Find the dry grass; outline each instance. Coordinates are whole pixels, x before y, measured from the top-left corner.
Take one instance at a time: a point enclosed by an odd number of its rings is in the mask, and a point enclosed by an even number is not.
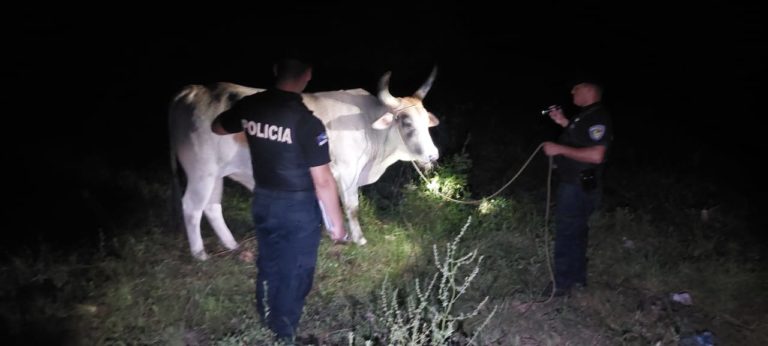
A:
[[[379,292],[386,277],[404,300],[415,293],[413,280],[430,278],[435,271],[432,247],[450,242],[470,215],[475,220],[458,246],[463,254],[476,249],[484,258],[473,284],[455,305],[454,312],[468,311],[489,295],[488,309],[498,305],[497,312],[478,338],[480,345],[677,345],[681,339],[706,329],[714,333],[719,344],[768,345],[768,271],[760,246],[743,237],[746,225],[726,208],[703,223],[698,213],[680,211],[673,220],[637,208],[609,206],[595,217],[590,237],[589,288],[543,304],[539,294],[549,278],[545,253],[551,244],[542,231],[543,207],[541,199],[498,198],[487,211],[445,202],[427,193],[420,184],[404,188],[395,202],[363,198],[362,220],[370,245],[341,247],[322,241],[315,286],[309,297],[300,331],[305,343],[348,346],[350,333],[355,336],[353,344],[364,344],[363,340],[385,340]],[[4,263],[1,270],[0,319],[6,344],[54,343],[58,344],[215,345],[269,344],[270,334],[259,327],[253,306],[254,266],[239,259],[243,253],[222,253],[203,263],[191,260],[184,235],[167,232],[164,211],[166,192],[163,181],[135,177],[139,203],[154,211],[136,214],[132,222],[109,231],[92,251],[67,252],[41,246],[27,256],[20,252]],[[249,238],[248,194],[229,184],[225,203],[229,222],[240,240]],[[455,344],[464,343],[483,319],[476,317],[458,325]],[[685,290],[693,296],[693,306],[684,306],[670,301],[669,294]],[[223,250],[206,227],[206,248]],[[464,175],[451,175],[451,188],[460,190]],[[673,204],[660,203],[654,209],[677,209],[678,201]],[[252,239],[244,243],[245,251],[255,251]],[[450,176],[449,166],[442,174]]]

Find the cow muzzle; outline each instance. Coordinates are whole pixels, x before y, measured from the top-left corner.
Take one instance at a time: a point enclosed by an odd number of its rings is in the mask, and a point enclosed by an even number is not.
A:
[[[418,166],[426,171],[429,171],[434,168],[434,167],[437,162],[439,155],[435,147],[435,150],[430,152],[426,153],[417,160],[415,161],[418,165]]]

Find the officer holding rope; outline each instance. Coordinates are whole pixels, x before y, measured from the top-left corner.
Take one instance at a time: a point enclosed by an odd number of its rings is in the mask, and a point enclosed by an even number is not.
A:
[[[586,254],[588,242],[589,219],[593,212],[599,205],[602,193],[602,177],[608,150],[613,134],[610,114],[601,103],[603,90],[601,86],[591,81],[584,81],[574,85],[571,91],[573,104],[582,109],[575,117],[567,118],[560,107],[554,106],[543,112],[564,129],[557,142],[543,142],[542,147],[546,155],[553,157],[559,181],[556,197],[555,222],[556,226],[554,260],[554,286],[550,285],[545,295],[551,294],[554,288],[554,296],[562,296],[568,294],[572,288],[587,286],[587,261]]]

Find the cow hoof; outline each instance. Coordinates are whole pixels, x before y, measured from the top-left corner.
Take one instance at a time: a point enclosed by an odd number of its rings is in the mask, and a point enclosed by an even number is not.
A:
[[[367,242],[366,238],[362,237],[356,241],[354,242],[358,245],[365,245]]]
[[[231,244],[224,244],[225,247],[230,250],[237,250],[239,248],[239,244],[238,243],[235,243]]]
[[[203,250],[200,251],[195,253],[193,253],[193,257],[197,259],[197,260],[204,261],[208,259],[209,257],[205,251]]]

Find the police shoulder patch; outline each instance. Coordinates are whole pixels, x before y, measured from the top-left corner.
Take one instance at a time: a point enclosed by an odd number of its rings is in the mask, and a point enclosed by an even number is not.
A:
[[[589,135],[592,140],[597,141],[601,140],[604,136],[606,127],[605,128],[605,125],[598,124],[600,125],[595,125],[590,127],[589,130]]]
[[[318,146],[321,146],[327,143],[328,142],[328,138],[325,132],[323,132],[318,135],[316,139]]]

